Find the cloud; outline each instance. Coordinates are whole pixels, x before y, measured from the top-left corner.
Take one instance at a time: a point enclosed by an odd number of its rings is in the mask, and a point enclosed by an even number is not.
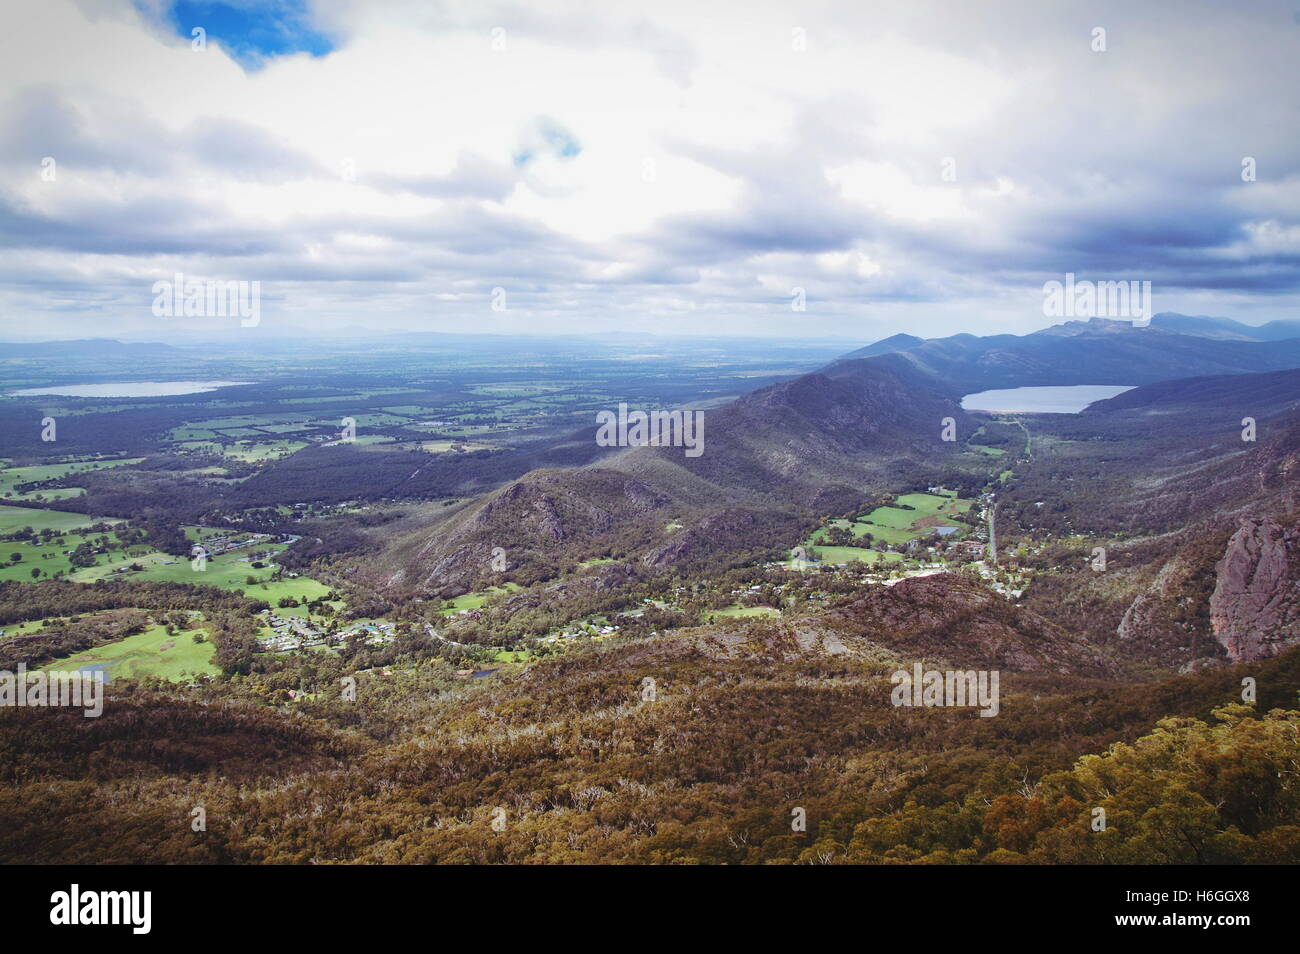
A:
[[[535,119],[528,124],[521,136],[512,158],[515,165],[521,167],[533,162],[543,155],[559,159],[571,159],[579,155],[582,149],[573,133],[551,118],[542,116]]]
[[[1282,0],[1236,9],[1213,3],[1052,5],[1006,0],[973,6],[918,0],[879,3],[631,4],[446,2],[183,3],[47,0],[0,32],[0,336],[96,321],[102,331],[148,334],[148,287],[171,272],[261,281],[272,309],[266,323],[541,332],[655,331],[849,335],[1031,330],[1041,324],[1041,283],[1069,271],[1090,279],[1151,279],[1161,308],[1261,320],[1295,315],[1300,292],[1300,88],[1289,82],[1300,30]],[[494,287],[508,289],[509,309],[489,310]],[[207,49],[190,45],[189,23],[207,29]],[[790,311],[791,288],[806,290],[808,311]],[[1107,51],[1091,50],[1092,29],[1106,27]],[[1246,157],[1258,171],[1254,182],[1241,178]]]
[[[497,162],[469,151],[463,151],[458,156],[452,169],[442,174],[415,173],[397,174],[382,172],[375,173],[366,180],[368,184],[380,189],[406,192],[432,198],[476,198],[500,202],[508,196],[520,180],[520,175],[510,164]]]

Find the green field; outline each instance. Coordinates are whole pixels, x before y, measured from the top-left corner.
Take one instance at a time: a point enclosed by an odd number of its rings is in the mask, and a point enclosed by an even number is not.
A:
[[[440,611],[445,615],[449,615],[464,610],[480,608],[490,597],[498,594],[512,592],[521,588],[516,583],[507,583],[500,587],[491,587],[486,590],[465,594],[448,601],[448,605]]]
[[[146,554],[123,559],[117,552],[110,555],[103,565],[79,571],[71,577],[78,582],[87,582],[101,578],[112,568],[138,563],[144,568],[139,571],[125,570],[120,578],[161,582],[194,583],[229,588],[240,588],[248,574],[269,576],[273,571],[268,569],[254,570],[246,564],[237,563],[233,556],[208,560],[204,570],[193,570],[190,559],[151,550]]]
[[[253,586],[240,585],[239,588],[250,598],[267,600],[277,613],[285,615],[305,615],[305,610],[299,608],[297,613],[292,608],[281,610],[275,606],[280,599],[289,597],[308,602],[322,598],[330,591],[330,587],[308,577],[297,577],[259,583]]]
[[[882,562],[899,562],[902,558],[902,554],[890,552],[883,553],[879,551],[864,548],[815,546],[809,556],[823,563],[835,564],[853,562],[862,562],[874,564]]]
[[[860,538],[870,534],[875,541],[897,546],[932,532],[936,526],[966,527],[960,518],[969,511],[973,501],[957,498],[953,495],[940,495],[925,493],[911,493],[899,496],[893,505],[881,506],[852,521],[836,520],[830,525],[850,529],[854,537]],[[826,533],[826,528],[818,528],[810,537],[805,546],[828,550],[857,548],[839,548],[818,546]]]
[[[780,616],[780,610],[776,608],[767,606],[757,606],[745,607],[738,605],[733,605],[722,609],[708,611],[705,615],[705,622],[725,618],[743,618]]]
[[[5,498],[5,500],[21,503],[28,502],[43,503],[74,498],[85,495],[85,488],[75,487],[66,487],[32,491],[20,493],[14,492]]]
[[[494,654],[493,661],[504,663],[522,663],[528,661],[532,654],[526,650],[515,651],[505,650],[499,650]]]
[[[224,456],[241,462],[254,463],[288,456],[308,445],[304,441],[288,440],[279,440],[272,442],[241,443],[222,447],[220,453]]]
[[[41,619],[33,620],[12,624],[7,624],[0,627],[4,632],[4,638],[34,633],[44,628],[52,619],[60,619],[65,617],[49,617]],[[75,620],[80,616],[71,616]]]
[[[196,644],[192,635],[202,630],[185,630],[169,636],[162,625],[152,625],[143,632],[112,643],[90,649],[45,666],[45,670],[68,671],[80,669],[103,669],[107,678],[151,676],[176,681],[195,675],[216,675],[220,670],[211,662],[216,649],[211,640]]]
[[[407,423],[407,419],[383,412],[372,412],[353,415],[352,416],[358,428],[377,426],[399,425]]]
[[[288,578],[277,580],[271,579],[276,571],[269,563],[261,568],[254,568],[234,555],[224,554],[208,559],[203,570],[192,569],[191,560],[154,552],[150,557],[134,560],[144,564],[144,570],[124,573],[122,578],[163,582],[194,583],[241,591],[251,598],[267,600],[273,607],[278,600],[287,597],[310,600],[322,597],[330,591],[328,587],[309,577]],[[252,585],[245,582],[250,575],[256,580]],[[283,549],[283,545],[267,545],[277,550]],[[82,580],[78,574],[74,579]]]
[[[10,467],[0,470],[0,495],[9,496],[14,493],[13,488],[19,484],[60,478],[71,474],[82,473],[141,462],[144,458],[137,457],[106,460],[89,460],[22,467]]]
[[[65,568],[65,578],[77,582],[93,582],[111,577],[114,572],[137,563],[144,565],[154,559],[172,559],[146,545],[135,545],[125,550],[118,549],[95,555],[96,564],[90,567],[72,568],[69,562]],[[50,564],[61,558],[53,557]],[[112,540],[116,541],[116,536],[111,536]],[[129,576],[129,571],[122,571]]]
[[[119,519],[91,517],[81,514],[60,511],[0,505],[0,533],[9,533],[28,527],[38,532],[47,528],[58,531],[67,531],[85,527],[98,523],[121,523]]]
[[[14,553],[20,554],[21,558],[17,563],[0,567],[0,580],[33,581],[32,570],[39,569],[41,573],[40,579],[52,577],[61,571],[68,578],[83,571],[73,567],[69,554],[64,552],[87,542],[97,543],[103,538],[109,546],[116,546],[121,542],[115,532],[97,533],[81,531],[61,531],[61,535],[36,545],[14,542],[0,543],[0,561],[9,564]],[[122,562],[128,558],[120,551],[110,551],[95,558],[104,561],[111,559]],[[149,547],[133,547],[132,552],[151,552]]]

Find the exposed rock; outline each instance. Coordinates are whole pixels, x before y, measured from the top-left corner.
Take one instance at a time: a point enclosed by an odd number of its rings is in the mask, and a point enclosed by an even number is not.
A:
[[[1188,674],[1210,670],[1224,667],[1227,663],[1222,659],[1215,657],[1202,657],[1192,660],[1180,666],[1178,672],[1181,674]]]
[[[1139,593],[1132,601],[1125,611],[1116,632],[1119,638],[1126,641],[1139,640],[1148,650],[1157,648],[1178,653],[1185,652],[1189,638],[1177,617],[1177,604],[1183,595],[1182,584],[1188,571],[1175,554],[1160,570],[1145,592]]]
[[[683,529],[665,543],[648,552],[643,558],[643,563],[650,567],[660,567],[674,564],[709,553],[750,533],[757,523],[757,518],[751,513],[739,510],[726,510],[708,517],[696,526]]]
[[[1216,586],[1210,602],[1211,621],[1216,639],[1224,646],[1233,661],[1252,661],[1274,656],[1300,642],[1300,526],[1287,528],[1270,519],[1245,520],[1229,542],[1223,558],[1216,566]]]

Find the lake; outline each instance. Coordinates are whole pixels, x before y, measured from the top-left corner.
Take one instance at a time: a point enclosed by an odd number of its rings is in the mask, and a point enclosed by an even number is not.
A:
[[[1132,389],[1132,386],[1094,385],[1024,387],[1012,389],[991,390],[966,395],[960,403],[964,410],[1034,413],[1078,413],[1094,402],[1111,398]]]
[[[223,387],[248,384],[253,382],[227,381],[179,381],[159,382],[146,381],[72,385],[27,389],[10,392],[14,396],[39,396],[43,395],[103,398],[130,398],[180,395],[207,392]]]

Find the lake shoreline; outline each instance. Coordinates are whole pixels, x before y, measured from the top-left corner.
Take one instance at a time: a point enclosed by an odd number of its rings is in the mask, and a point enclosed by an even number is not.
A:
[[[1099,385],[1065,385],[1061,386],[1043,386],[988,390],[964,395],[961,401],[962,410],[989,413],[1051,413],[1078,414],[1094,403],[1112,398],[1131,389],[1135,386]]]

